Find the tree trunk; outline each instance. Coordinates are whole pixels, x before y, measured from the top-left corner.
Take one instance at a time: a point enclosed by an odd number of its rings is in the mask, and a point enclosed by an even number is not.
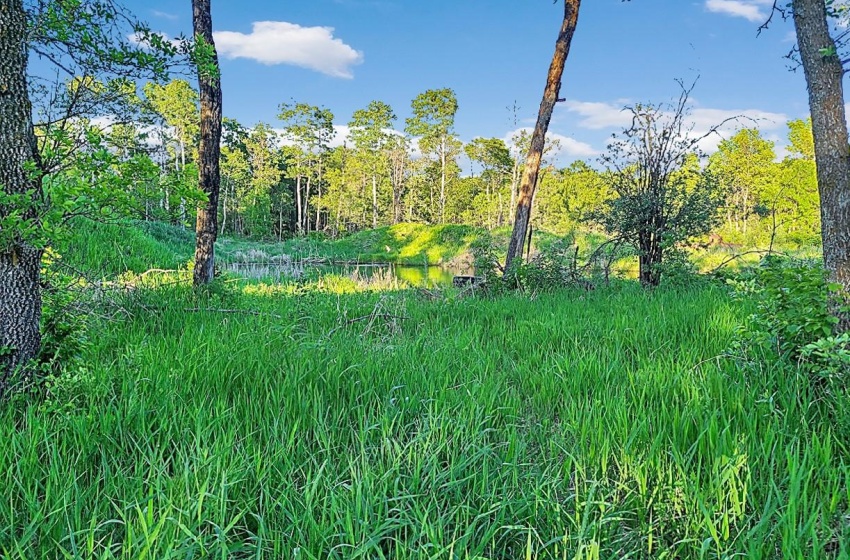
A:
[[[299,174],[296,179],[296,197],[297,219],[297,230],[298,234],[303,234],[303,220],[302,216],[301,193],[301,175]]]
[[[531,208],[538,177],[547,131],[560,90],[563,71],[577,23],[581,0],[564,0],[564,17],[557,41],[554,55],[550,66],[546,85],[522,178],[515,216],[513,232],[510,241],[506,261],[506,268],[510,266],[515,258],[521,259],[531,213]]]
[[[377,229],[377,214],[378,210],[377,199],[377,180],[374,174],[372,177],[372,217],[373,229]]]
[[[829,32],[825,3],[821,0],[794,0],[792,4],[797,38],[808,89],[820,201],[824,263],[833,281],[843,286],[845,290],[850,291],[850,157],[842,81],[843,68],[835,49],[835,44]]]
[[[196,244],[194,278],[195,286],[207,284],[214,279],[214,247],[218,232],[217,223],[218,204],[220,185],[220,147],[222,128],[222,95],[217,54],[213,39],[210,0],[192,0],[194,32],[196,42],[204,41],[211,50],[213,68],[197,68],[200,94],[200,139],[198,151],[200,188],[208,198],[197,208],[196,229]]]
[[[444,136],[441,142],[441,187],[439,204],[440,202],[440,224],[445,223],[445,196],[446,174],[446,140]]]
[[[220,226],[219,234],[223,235],[226,229],[227,215],[227,188],[226,185],[223,193],[224,195],[221,205],[222,213],[222,220]]]
[[[303,202],[303,211],[304,227],[303,229],[305,234],[309,233],[309,219],[310,221],[309,212],[309,199],[311,184],[311,178],[309,175],[306,182],[304,195]]]
[[[318,174],[317,193],[316,217],[315,220],[315,231],[320,231],[321,227],[320,220],[321,216],[322,194],[322,175],[323,169],[320,162]]]
[[[42,251],[20,237],[20,232],[3,228],[4,223],[13,212],[21,212],[23,218],[29,221],[37,219],[36,204],[40,195],[40,183],[24,168],[27,162],[38,160],[26,79],[27,59],[26,37],[27,19],[22,0],[0,0],[0,188],[5,195],[23,195],[24,209],[12,202],[9,206],[0,205],[0,399],[4,394],[11,375],[38,355],[41,343],[39,325],[41,313],[40,268]]]
[[[645,233],[640,236],[639,243],[640,248],[639,263],[639,280],[643,286],[652,287],[658,286],[660,282],[660,275],[659,266],[662,262],[663,254],[660,242],[653,233]]]

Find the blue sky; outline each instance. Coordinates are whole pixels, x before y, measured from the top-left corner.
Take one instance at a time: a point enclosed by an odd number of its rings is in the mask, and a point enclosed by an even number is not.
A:
[[[533,126],[564,5],[547,0],[212,0],[214,27],[221,57],[225,114],[249,125],[262,121],[277,127],[277,105],[292,100],[325,106],[335,112],[337,125],[345,126],[353,112],[377,98],[391,104],[399,118],[397,129],[402,127],[413,97],[429,88],[454,88],[460,102],[455,129],[464,142],[478,136],[508,137],[519,127]],[[562,137],[563,152],[558,160],[593,159],[606,145],[606,139],[623,125],[622,105],[638,101],[664,102],[679,94],[676,78],[690,82],[700,76],[693,94],[696,129],[703,129],[731,115],[743,114],[757,118],[765,136],[783,144],[787,119],[807,116],[807,97],[801,69],[793,73],[784,55],[794,46],[791,22],[777,21],[757,38],[757,28],[767,15],[771,0],[584,0],[561,91],[567,102],[559,105],[549,131]],[[191,32],[190,1],[130,0],[127,5],[154,28],[170,36]],[[516,125],[509,106],[519,106]]]

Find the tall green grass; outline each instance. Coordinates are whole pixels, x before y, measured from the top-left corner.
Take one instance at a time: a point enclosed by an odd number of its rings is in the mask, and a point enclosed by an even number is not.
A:
[[[81,272],[99,277],[112,277],[126,272],[141,273],[151,268],[178,268],[187,264],[194,255],[194,233],[168,224],[136,222],[102,223],[80,218],[71,223],[68,235],[60,240],[52,249],[61,256],[62,262]]]
[[[203,296],[182,287],[137,292],[131,318],[93,326],[86,371],[57,389],[58,401],[13,403],[0,413],[0,551],[4,558],[238,558],[369,559],[848,558],[850,471],[846,446],[819,415],[805,380],[771,369],[744,375],[724,353],[747,313],[716,287],[643,292],[627,284],[591,292],[565,291],[529,297],[428,299],[418,293],[282,295],[281,291],[233,288]]]

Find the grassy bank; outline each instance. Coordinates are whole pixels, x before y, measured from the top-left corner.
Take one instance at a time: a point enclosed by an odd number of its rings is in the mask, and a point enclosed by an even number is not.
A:
[[[819,412],[805,379],[765,368],[757,374],[742,374],[727,352],[748,311],[720,288],[706,284],[688,289],[645,292],[626,282],[604,289],[485,299],[430,296],[416,291],[335,294],[317,289],[288,290],[231,281],[201,295],[182,285],[130,292],[125,313],[92,322],[81,368],[60,383],[47,401],[18,401],[0,412],[0,551],[4,558],[390,558],[527,559],[570,558],[848,558],[850,467],[845,443]],[[139,246],[139,259],[165,259],[165,240]]]

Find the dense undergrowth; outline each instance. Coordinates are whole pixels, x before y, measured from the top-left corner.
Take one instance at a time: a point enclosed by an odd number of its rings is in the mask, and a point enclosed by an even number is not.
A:
[[[195,293],[174,273],[156,289],[138,285],[103,304],[122,311],[91,317],[80,363],[40,398],[17,398],[0,412],[0,553],[7,558],[392,558],[396,559],[821,558],[850,558],[850,470],[846,392],[824,393],[821,382],[787,353],[777,356],[776,339],[749,337],[751,317],[762,316],[764,290],[736,300],[722,283],[703,281],[645,292],[628,281],[586,289],[532,290],[485,298],[419,291],[334,293],[317,284],[289,290],[228,279]],[[139,233],[115,243],[134,246],[139,268],[163,268],[186,261],[162,236]],[[106,235],[92,240],[89,255],[109,252]],[[64,258],[81,264],[89,258],[70,251]]]

